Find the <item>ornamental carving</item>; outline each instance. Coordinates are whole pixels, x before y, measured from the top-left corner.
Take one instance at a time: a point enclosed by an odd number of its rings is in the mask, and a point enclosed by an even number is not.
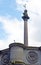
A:
[[[38,62],[38,55],[35,51],[31,50],[33,51],[29,51],[26,57],[26,58],[28,62],[33,64],[37,62]]]
[[[2,56],[1,62],[2,60],[2,65],[9,65],[9,54],[8,53],[4,53]]]

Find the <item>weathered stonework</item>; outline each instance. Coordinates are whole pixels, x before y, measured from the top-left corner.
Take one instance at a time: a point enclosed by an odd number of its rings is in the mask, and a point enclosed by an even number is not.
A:
[[[41,65],[41,47],[28,47],[23,44],[19,43],[14,43],[10,44],[8,49],[5,49],[0,51],[0,65],[6,65],[19,64],[21,63],[22,64],[35,65]]]

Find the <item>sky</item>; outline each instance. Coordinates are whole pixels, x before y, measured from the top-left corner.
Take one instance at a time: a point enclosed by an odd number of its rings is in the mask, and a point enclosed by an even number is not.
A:
[[[28,12],[27,11],[29,18],[30,16],[30,18],[27,23],[28,23],[28,44],[29,46],[33,46],[40,47],[41,45],[41,0],[0,0],[0,50],[5,49],[9,47],[9,44],[14,43],[14,39],[15,41],[16,42],[24,44],[24,21],[22,19],[23,13],[25,8],[24,7],[25,3],[26,4],[26,8]]]

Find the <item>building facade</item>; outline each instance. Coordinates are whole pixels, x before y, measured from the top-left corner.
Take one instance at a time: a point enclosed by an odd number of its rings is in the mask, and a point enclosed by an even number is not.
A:
[[[0,53],[0,65],[9,65],[20,64],[24,64],[27,65],[25,64],[30,65],[41,65],[41,47],[28,47],[23,44],[19,43],[13,43],[11,44],[10,44],[8,49],[1,50]]]

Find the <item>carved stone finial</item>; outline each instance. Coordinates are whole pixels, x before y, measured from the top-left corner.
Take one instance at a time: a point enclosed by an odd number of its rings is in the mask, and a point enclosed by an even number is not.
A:
[[[15,44],[15,39],[14,42]]]

